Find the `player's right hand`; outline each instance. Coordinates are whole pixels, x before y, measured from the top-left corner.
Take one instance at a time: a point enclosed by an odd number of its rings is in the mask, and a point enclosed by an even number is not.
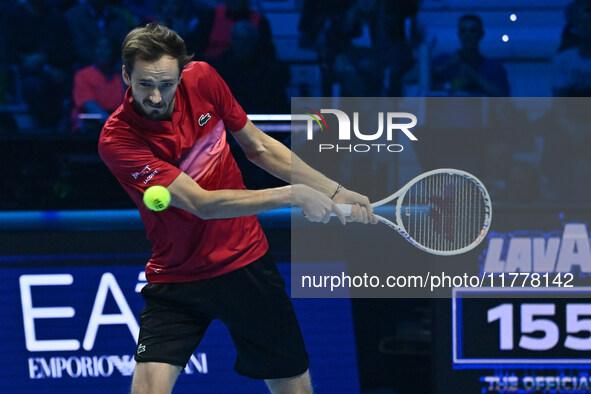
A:
[[[343,213],[332,200],[325,195],[303,184],[298,184],[296,185],[292,185],[292,199],[293,205],[301,207],[303,214],[309,221],[327,223],[329,222],[332,214],[338,217],[341,223],[345,226],[346,220]]]
[[[351,214],[345,218],[349,222],[357,222],[365,224],[369,223],[374,224],[378,223],[378,219],[373,214],[373,209],[367,196],[365,196],[342,187],[338,192],[333,199],[338,204],[351,204]]]

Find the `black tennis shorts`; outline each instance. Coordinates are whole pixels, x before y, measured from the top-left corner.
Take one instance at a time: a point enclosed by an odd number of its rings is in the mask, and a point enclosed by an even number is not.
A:
[[[141,292],[146,304],[140,316],[140,332],[135,357],[136,362],[161,362],[184,367],[199,344],[213,319],[220,319],[228,328],[237,351],[235,370],[239,374],[256,379],[269,379],[294,377],[307,371],[309,361],[299,326],[290,299],[285,290],[285,283],[271,257],[267,254],[254,262],[238,270],[216,277],[198,281],[174,283],[156,283],[145,285]]]

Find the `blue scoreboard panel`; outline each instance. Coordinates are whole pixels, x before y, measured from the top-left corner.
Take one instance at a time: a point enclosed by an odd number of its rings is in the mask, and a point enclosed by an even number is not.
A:
[[[588,226],[591,210],[587,207],[533,207],[527,208],[499,207],[496,211],[494,230],[489,233],[486,247],[475,262],[481,267],[481,272],[493,273],[494,288],[455,288],[451,299],[432,300],[435,306],[435,326],[434,381],[436,393],[551,393],[558,394],[591,393],[591,287],[585,284],[591,276],[591,245]]]

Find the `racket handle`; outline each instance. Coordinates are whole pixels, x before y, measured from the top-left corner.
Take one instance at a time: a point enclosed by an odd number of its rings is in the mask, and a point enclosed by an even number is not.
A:
[[[351,215],[351,211],[352,205],[348,204],[336,204],[338,208],[342,211],[345,217],[347,217]],[[334,213],[331,215],[335,216]]]

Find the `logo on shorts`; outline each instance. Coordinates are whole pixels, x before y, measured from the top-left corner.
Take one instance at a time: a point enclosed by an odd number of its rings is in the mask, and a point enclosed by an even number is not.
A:
[[[139,344],[137,349],[137,353],[138,355],[146,350],[146,346],[142,344]]]
[[[204,126],[211,118],[211,115],[208,113],[204,115],[201,115],[198,121],[198,122],[200,126]]]

